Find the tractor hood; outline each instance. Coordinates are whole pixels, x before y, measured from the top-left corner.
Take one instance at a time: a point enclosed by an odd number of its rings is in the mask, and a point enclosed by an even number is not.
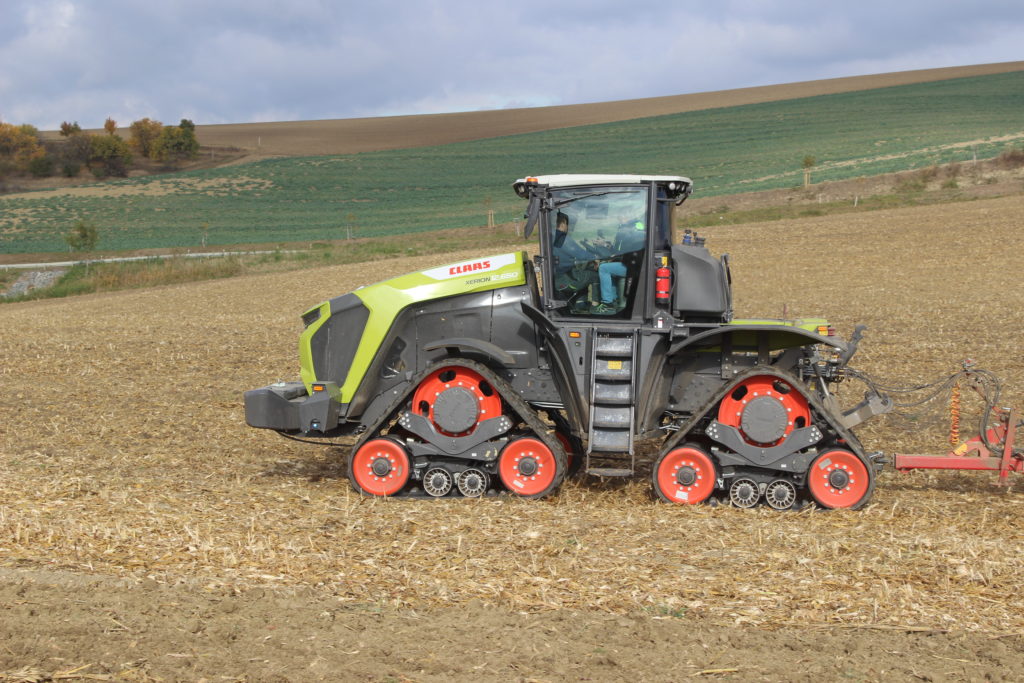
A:
[[[302,380],[310,392],[312,382],[335,381],[340,388],[338,400],[344,404],[351,400],[398,314],[404,309],[419,303],[447,297],[525,284],[524,252],[497,255],[459,262],[404,275],[364,287],[313,308],[302,315],[308,326],[300,338],[299,347]],[[347,346],[346,358],[327,358],[327,353]],[[327,335],[345,335],[346,344],[328,343]],[[337,320],[333,326],[329,320],[338,315],[348,316],[344,322]]]

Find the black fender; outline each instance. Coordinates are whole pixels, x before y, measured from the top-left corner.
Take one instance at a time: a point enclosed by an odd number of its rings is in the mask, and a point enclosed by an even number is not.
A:
[[[513,367],[516,362],[515,358],[505,350],[490,342],[478,339],[461,337],[438,340],[426,344],[422,347],[424,351],[432,351],[444,348],[449,350],[449,355],[458,355],[452,352],[456,350],[466,353],[475,353],[480,354],[506,367]]]
[[[849,345],[841,339],[822,335],[787,325],[724,325],[676,341],[671,345],[668,352],[670,356],[688,350],[699,348],[730,348],[734,350],[751,350],[769,352],[789,348],[809,345],[824,344],[832,347],[845,354],[848,350]]]

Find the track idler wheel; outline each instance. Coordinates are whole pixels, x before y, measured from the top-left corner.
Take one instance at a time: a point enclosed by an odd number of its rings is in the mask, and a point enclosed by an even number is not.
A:
[[[539,439],[532,437],[524,437],[513,440],[505,446],[498,459],[498,472],[503,485],[516,495],[527,498],[538,498],[549,494],[561,480],[564,474],[564,460],[561,468],[554,452]]]
[[[814,501],[823,507],[833,509],[858,507],[866,501],[872,489],[872,475],[869,467],[854,453],[843,449],[833,449],[820,454],[811,464],[807,474],[807,486]]]
[[[349,460],[349,478],[354,488],[361,493],[374,496],[392,496],[402,490],[410,479],[410,461],[408,453],[402,445],[390,438],[376,438],[368,441],[352,453]]]
[[[679,504],[694,504],[703,502],[709,498],[714,490],[717,476],[715,464],[710,455],[697,446],[688,445],[672,450],[662,455],[655,464],[652,475],[654,489],[659,498],[667,502]]]

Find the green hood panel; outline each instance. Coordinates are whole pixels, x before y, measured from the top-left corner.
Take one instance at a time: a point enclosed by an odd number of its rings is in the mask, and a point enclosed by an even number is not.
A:
[[[370,313],[350,368],[340,389],[340,402],[347,403],[351,401],[396,318],[402,310],[417,303],[455,296],[526,284],[524,253],[518,252],[470,260],[408,274],[357,289],[353,292],[364,304]],[[309,335],[304,334],[300,340],[300,357],[302,364],[302,378],[308,389],[313,380],[312,365],[306,362],[310,356]],[[325,311],[321,308],[321,318],[318,323],[322,322]]]
[[[816,333],[819,326],[828,327],[829,323],[825,318],[803,318],[794,320],[768,319],[735,319],[729,322],[728,325],[749,326],[766,325],[792,327],[806,331]]]
[[[770,350],[776,350],[808,344],[807,333],[821,337],[821,342],[838,347],[842,347],[842,341],[837,338],[818,335],[819,327],[828,327],[828,320],[821,318],[805,318],[793,320],[769,319],[745,319],[733,320],[727,325],[742,328],[747,331],[753,332],[761,328],[770,329],[768,336],[768,345]],[[734,343],[740,346],[757,346],[756,338],[760,335],[739,333],[734,335]]]
[[[773,351],[811,344],[824,344],[840,350],[845,350],[847,346],[846,342],[835,336],[824,336],[817,333],[820,326],[828,327],[827,320],[819,318],[807,318],[796,320],[758,319],[741,319],[733,320],[723,326],[710,329],[685,339],[672,347],[673,354],[685,348],[694,348],[706,352],[720,352],[724,335],[729,334],[731,347],[736,350],[759,350],[762,341],[767,341],[767,351]]]

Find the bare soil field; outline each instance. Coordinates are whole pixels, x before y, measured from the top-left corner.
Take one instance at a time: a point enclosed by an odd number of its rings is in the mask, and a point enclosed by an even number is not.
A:
[[[1018,519],[1024,493],[993,488],[989,474],[883,473],[871,504],[859,513],[671,506],[651,501],[647,482],[571,481],[550,499],[368,500],[353,494],[343,476],[346,450],[297,444],[244,425],[241,391],[297,376],[298,314],[311,304],[383,278],[479,254],[453,253],[444,258],[422,257],[0,307],[0,680],[409,680],[674,680],[711,677],[733,680],[1019,680],[1024,674],[1024,529]],[[707,229],[710,249],[732,254],[738,315],[826,315],[847,337],[856,322],[870,326],[854,366],[875,375],[909,383],[949,374],[966,355],[1005,380],[1002,404],[1024,406],[1024,294],[1021,290],[1024,195],[962,203]],[[949,416],[941,403],[934,414],[922,409],[874,420],[859,431],[869,450],[944,453]],[[840,395],[847,404],[859,401],[862,388],[852,384]]]

